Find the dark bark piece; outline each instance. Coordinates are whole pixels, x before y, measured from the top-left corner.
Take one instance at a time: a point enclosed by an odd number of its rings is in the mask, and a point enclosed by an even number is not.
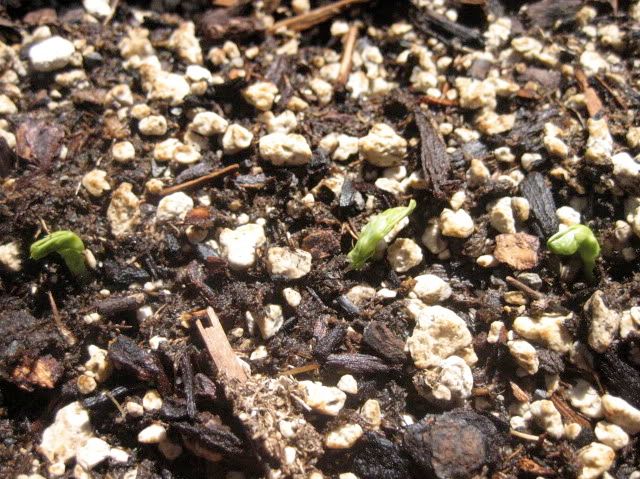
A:
[[[325,365],[327,369],[350,373],[361,374],[384,374],[389,373],[397,369],[386,364],[379,358],[368,354],[352,353],[346,353],[342,354],[330,354],[327,358]]]
[[[336,304],[349,316],[354,316],[360,314],[360,308],[356,305],[345,295],[340,295],[336,300]]]
[[[415,120],[419,131],[421,140],[421,161],[423,173],[426,181],[430,182],[435,197],[442,200],[445,199],[446,195],[442,188],[444,183],[447,181],[451,168],[449,158],[443,141],[429,119],[423,111],[415,108],[414,113]]]
[[[554,91],[559,88],[562,77],[561,73],[558,71],[535,67],[528,67],[522,74],[518,76],[518,80],[523,82],[532,81],[537,82],[546,89],[550,91]]]
[[[403,479],[410,477],[409,470],[409,461],[402,453],[401,449],[395,444],[379,434],[372,432],[367,432],[358,442],[355,448],[353,459],[354,473],[359,477],[370,479]]]
[[[195,375],[195,393],[198,399],[201,400],[215,401],[218,397],[217,388],[215,384],[210,378],[200,372]]]
[[[484,46],[484,40],[482,34],[477,30],[449,20],[445,17],[441,15],[433,13],[428,10],[412,7],[410,10],[409,20],[418,31],[424,35],[429,36],[435,36],[440,40],[447,44],[451,44],[452,40],[456,38],[462,43],[474,46]]]
[[[110,260],[106,260],[104,263],[104,273],[106,281],[121,286],[127,286],[133,283],[143,283],[149,281],[151,278],[149,274],[144,269],[129,265],[121,265],[114,261]]]
[[[542,0],[527,6],[525,14],[526,19],[533,25],[539,28],[544,29],[554,27],[558,21],[573,21],[578,10],[581,6],[583,2],[580,0]]]
[[[313,351],[314,356],[319,359],[322,360],[326,359],[344,340],[346,336],[347,330],[346,326],[342,325],[338,325],[319,339]]]
[[[17,160],[17,156],[11,149],[4,138],[0,137],[0,178],[9,175],[13,170],[16,164]]]
[[[339,199],[339,208],[347,208],[351,206],[354,201],[354,195],[359,192],[354,188],[353,182],[349,179],[345,179],[341,191]]]
[[[96,305],[97,312],[102,315],[107,316],[112,316],[118,314],[135,310],[144,305],[145,301],[145,295],[141,293],[136,294],[123,297],[112,297],[99,301]]]
[[[26,160],[35,164],[41,168],[46,169],[50,166],[53,159],[57,157],[60,151],[65,135],[63,128],[58,123],[41,120],[28,119],[20,124],[16,131],[16,153]]]
[[[496,451],[498,450],[500,437],[494,424],[487,418],[469,410],[456,409],[440,415],[429,415],[419,422],[407,428],[404,437],[405,448],[416,464],[429,477],[434,476],[439,479],[460,479],[469,477],[486,465],[491,466],[496,460]]]
[[[175,400],[171,398],[166,398],[163,402],[160,411],[160,416],[163,420],[172,422],[175,421],[181,421],[186,420],[189,418],[186,406],[182,403]]]
[[[170,393],[171,387],[165,372],[162,367],[158,358],[153,354],[144,350],[140,347],[130,338],[126,336],[120,335],[116,339],[109,347],[108,356],[115,369],[121,370],[133,376],[142,381],[153,383],[157,385],[160,393],[164,396]]]
[[[90,409],[96,409],[108,405],[113,408],[113,399],[118,399],[132,393],[132,389],[122,386],[118,386],[107,392],[103,391],[93,396],[90,396],[82,400],[83,407]]]
[[[198,23],[198,28],[201,35],[208,41],[215,42],[226,40],[245,38],[252,35],[263,32],[264,28],[261,23],[255,18],[251,16],[235,16],[240,12],[235,8],[230,9],[211,9],[204,13]]]
[[[186,169],[178,174],[175,179],[175,184],[180,184],[200,177],[212,172],[214,168],[210,163],[202,162]]]
[[[540,369],[541,370],[548,374],[559,374],[563,372],[565,368],[564,362],[562,358],[562,355],[554,351],[546,349],[538,349],[537,351],[539,359]]]
[[[364,342],[379,355],[391,362],[396,363],[403,363],[407,357],[404,351],[404,342],[383,323],[379,321],[371,321],[364,330],[363,339]]]
[[[203,298],[211,305],[216,305],[216,297],[214,292],[205,282],[206,278],[201,266],[196,261],[192,261],[187,267],[186,272],[186,278],[189,283],[193,285]]]
[[[171,423],[171,429],[192,440],[197,441],[210,450],[221,453],[231,458],[244,456],[244,450],[242,440],[224,426],[211,424],[190,424],[185,422]]]
[[[601,380],[607,391],[620,397],[635,407],[640,409],[640,372],[622,359],[621,354],[625,348],[619,345],[613,345],[606,352],[595,356],[596,369]]]
[[[532,172],[527,175],[520,185],[521,194],[528,200],[535,219],[538,224],[544,233],[545,237],[550,237],[558,231],[558,220],[556,216],[556,206],[550,189],[547,185],[543,175],[537,172]]]
[[[194,373],[189,354],[186,352],[180,356],[180,368],[186,401],[187,414],[190,418],[194,418],[196,415],[196,406],[194,394]]]

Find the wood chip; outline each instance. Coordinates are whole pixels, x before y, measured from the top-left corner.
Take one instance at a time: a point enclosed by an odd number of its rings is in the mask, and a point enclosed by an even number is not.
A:
[[[414,111],[415,121],[419,131],[421,140],[421,161],[423,173],[426,181],[430,182],[435,197],[442,200],[446,198],[446,194],[442,188],[449,176],[451,168],[449,156],[446,150],[445,145],[439,134],[425,113],[417,107]]]
[[[531,396],[526,392],[520,388],[517,384],[512,381],[508,382],[510,383],[511,389],[514,396],[518,401],[523,402],[527,402],[531,401]]]
[[[416,7],[412,7],[410,11],[409,20],[420,33],[428,37],[434,36],[445,44],[452,44],[452,40],[456,39],[465,44],[477,46],[484,46],[484,38],[478,30],[467,27],[459,23],[453,22],[446,17],[432,12],[426,9],[420,9]]]
[[[247,374],[241,365],[227,338],[226,334],[213,308],[209,307],[206,312],[212,326],[204,327],[199,318],[196,322],[197,328],[203,340],[216,369],[218,375],[223,374],[230,379],[235,379],[241,382],[245,382],[248,378]]]
[[[587,110],[591,118],[596,117],[603,109],[603,105],[595,90],[591,87],[585,74],[580,68],[575,68],[575,77],[581,90],[584,94]]]
[[[544,176],[537,172],[532,172],[527,175],[520,185],[521,194],[529,201],[530,207],[534,217],[537,223],[545,237],[549,237],[556,233],[559,227],[556,212],[556,205],[549,187],[546,184]]]
[[[540,243],[537,237],[524,233],[517,233],[513,234],[501,234],[496,237],[496,247],[494,251],[494,255],[498,261],[506,264],[516,270],[525,270],[535,267],[538,263],[538,251]]]
[[[541,465],[529,458],[523,457],[518,460],[518,468],[522,471],[528,474],[532,474],[538,476],[552,475],[556,475],[556,472],[552,469]]]

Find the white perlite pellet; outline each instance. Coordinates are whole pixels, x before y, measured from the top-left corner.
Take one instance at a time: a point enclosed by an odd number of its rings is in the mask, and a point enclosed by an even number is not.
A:
[[[41,72],[48,72],[60,69],[64,67],[70,62],[75,50],[73,43],[59,36],[53,36],[37,43],[30,48],[28,53],[30,62],[33,70]]]
[[[267,253],[266,262],[267,269],[271,275],[281,276],[287,279],[298,279],[308,274],[311,269],[312,261],[312,257],[310,253],[300,249],[294,249],[286,247],[273,247],[268,249]]]

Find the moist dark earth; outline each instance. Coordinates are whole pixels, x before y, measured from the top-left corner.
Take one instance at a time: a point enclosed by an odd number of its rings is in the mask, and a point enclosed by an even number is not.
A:
[[[640,121],[640,1],[379,0],[113,1],[58,2],[6,0],[0,7],[0,478],[361,478],[639,478],[640,386]],[[38,261],[29,258],[29,246],[48,232],[70,230],[83,239],[88,278],[75,278],[57,253]],[[408,205],[414,199],[418,206],[384,238],[361,270],[355,269],[347,256],[365,225],[384,210]],[[576,224],[587,225],[601,246],[592,280],[578,256],[551,254],[546,240]]]

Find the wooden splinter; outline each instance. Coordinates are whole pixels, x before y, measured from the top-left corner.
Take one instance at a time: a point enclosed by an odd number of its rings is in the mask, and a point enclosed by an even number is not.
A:
[[[213,308],[207,307],[207,313],[211,326],[205,327],[200,319],[195,320],[198,331],[202,338],[215,367],[217,375],[223,374],[230,379],[235,379],[241,382],[245,382],[249,377],[241,365],[227,338],[226,334]]]

